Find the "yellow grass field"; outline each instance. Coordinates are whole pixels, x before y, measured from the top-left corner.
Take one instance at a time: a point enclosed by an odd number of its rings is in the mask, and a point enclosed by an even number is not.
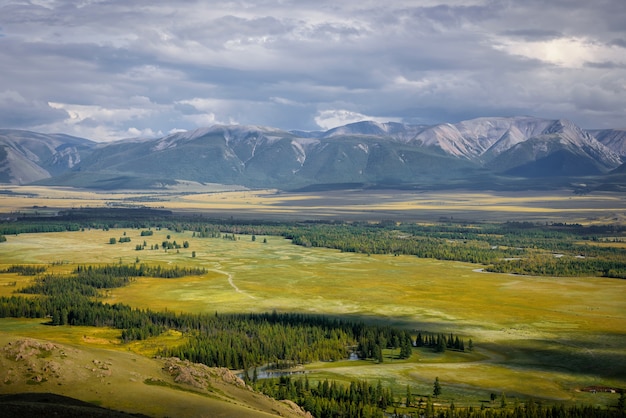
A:
[[[227,191],[214,185],[207,186],[195,184],[166,189],[139,191],[100,192],[54,187],[16,186],[0,186],[0,213],[39,213],[54,212],[59,209],[112,206],[161,208],[182,212],[195,212],[218,216],[234,216],[238,218],[311,219],[349,219],[372,220],[389,219],[431,221],[443,217],[460,220],[501,221],[515,220],[593,223],[626,223],[626,196],[615,193],[596,192],[590,195],[576,196],[569,190],[525,192],[427,191],[375,190],[371,191],[353,190],[332,191],[321,193],[289,193],[272,190],[245,190]]]

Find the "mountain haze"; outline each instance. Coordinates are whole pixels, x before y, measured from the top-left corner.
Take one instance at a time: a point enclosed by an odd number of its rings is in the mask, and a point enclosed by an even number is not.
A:
[[[135,188],[156,187],[182,180],[263,188],[291,189],[316,186],[341,187],[348,185],[399,187],[456,186],[500,184],[521,179],[550,178],[561,182],[583,176],[604,176],[622,164],[624,156],[616,151],[625,136],[611,135],[602,131],[587,132],[567,120],[551,120],[532,117],[494,118],[474,119],[453,124],[415,125],[396,123],[360,122],[318,132],[287,131],[263,126],[218,125],[154,139],[131,139],[104,144],[73,137],[4,130],[0,132],[0,168],[3,182],[23,184],[38,181],[43,184],[103,188]],[[595,134],[607,138],[610,148],[596,139]]]

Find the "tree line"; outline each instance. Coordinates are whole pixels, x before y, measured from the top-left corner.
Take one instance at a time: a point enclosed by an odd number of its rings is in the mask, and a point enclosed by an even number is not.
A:
[[[186,276],[199,275],[207,274],[206,268],[188,267],[182,267],[178,265],[171,267],[164,267],[160,265],[149,265],[142,263],[140,264],[109,264],[96,266],[90,265],[79,265],[73,272],[80,278],[108,276],[121,277],[145,277],[168,278],[178,278]]]
[[[46,267],[39,265],[11,265],[5,269],[0,271],[0,273],[16,273],[22,276],[34,276],[38,274],[46,271]]]

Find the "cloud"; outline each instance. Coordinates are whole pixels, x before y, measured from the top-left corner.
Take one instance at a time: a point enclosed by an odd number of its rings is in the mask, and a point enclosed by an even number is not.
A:
[[[472,117],[523,114],[570,119],[584,127],[608,127],[622,124],[626,103],[626,66],[623,50],[626,46],[626,3],[621,0],[600,0],[592,3],[575,0],[500,2],[489,0],[401,0],[383,4],[372,0],[320,1],[290,0],[233,1],[210,4],[156,0],[81,2],[60,0],[45,2],[15,2],[0,6],[0,126],[65,132],[98,140],[113,140],[128,136],[145,136],[217,123],[268,125],[286,129],[317,129],[367,118],[423,123],[453,122]]]
[[[161,130],[156,131],[148,127],[138,128],[132,125],[137,121],[148,118],[152,115],[160,112],[159,106],[150,106],[145,98],[137,97],[130,100],[136,105],[120,108],[108,108],[92,105],[79,105],[53,102],[47,103],[51,108],[61,110],[66,113],[67,117],[50,125],[55,131],[71,133],[75,135],[91,138],[96,138],[101,141],[108,141],[137,136],[154,137],[163,134]]]
[[[360,113],[346,110],[325,110],[319,111],[315,119],[315,121],[319,127],[328,130],[338,126],[364,121],[372,121],[384,123],[385,122],[398,121],[398,118],[389,118],[368,116]]]
[[[614,56],[613,48],[592,41],[584,38],[567,38],[561,37],[547,40],[535,41],[525,41],[503,40],[501,44],[493,46],[494,48],[499,49],[511,54],[541,61],[550,64],[575,68],[579,68],[585,65],[585,63],[609,58]]]

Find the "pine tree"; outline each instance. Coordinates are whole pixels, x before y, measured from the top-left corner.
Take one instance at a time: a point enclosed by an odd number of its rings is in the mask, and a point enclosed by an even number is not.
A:
[[[442,335],[437,338],[436,348],[436,352],[442,353],[446,351],[446,347],[445,336]]]
[[[433,394],[436,398],[442,393],[442,389],[438,377],[436,377],[433,387]]]

